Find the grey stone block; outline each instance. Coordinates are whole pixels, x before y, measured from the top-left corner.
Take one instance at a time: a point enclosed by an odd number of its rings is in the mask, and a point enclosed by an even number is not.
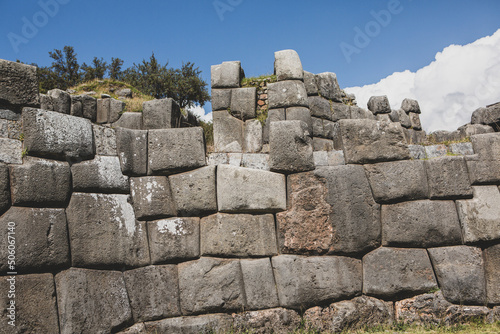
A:
[[[390,104],[388,99],[386,95],[382,96],[371,96],[367,104],[368,109],[374,114],[389,114],[391,113],[391,109]]]
[[[332,107],[329,101],[326,99],[322,97],[318,96],[310,96],[309,98],[308,96],[308,101],[310,109],[310,112],[313,117],[315,117],[323,119],[332,120],[333,116],[333,112]]]
[[[341,91],[338,83],[336,73],[327,72],[321,73],[316,75],[316,81],[318,86],[319,94],[323,97],[333,101],[340,102],[341,100]]]
[[[277,255],[277,250],[274,216],[270,214],[264,215],[257,215],[241,214],[237,215],[218,213],[217,214],[202,218],[200,223],[201,245],[201,256],[208,256],[231,257],[259,257]]]
[[[48,160],[30,157],[26,159],[24,165],[16,165],[10,166],[10,180],[12,200],[12,204],[21,206],[32,205],[38,206],[42,205],[49,206],[57,206],[64,207],[69,199],[71,188],[71,171],[68,163],[51,160]]]
[[[390,114],[376,114],[375,116],[377,121],[385,122],[388,123],[392,122],[390,116]]]
[[[329,256],[315,257],[304,257],[292,255],[281,255],[272,258],[272,262],[280,304],[282,307],[293,308],[300,308],[325,302],[349,298],[361,293],[362,285],[362,266],[361,261],[353,258]]]
[[[479,155],[480,158],[484,160],[500,160],[500,133],[488,133],[486,134],[474,135],[470,138],[473,146],[474,152]]]
[[[417,113],[410,112],[409,115],[410,120],[412,129],[417,130],[422,130],[422,126],[420,120],[419,114]]]
[[[311,117],[312,123],[312,136],[315,137],[325,137],[325,133],[323,123],[324,125],[324,120],[319,118],[313,117]]]
[[[458,130],[462,139],[464,139],[468,137],[472,137],[474,135],[479,134],[492,133],[496,131],[489,125],[477,124],[466,124],[466,125],[459,127]]]
[[[170,176],[169,179],[178,214],[181,216],[202,216],[217,211],[216,182],[216,166],[208,166],[196,170],[180,174]]]
[[[149,174],[166,174],[166,175],[198,168],[206,165],[205,150],[203,131],[201,127],[191,127],[193,128],[171,129],[149,130],[148,137],[148,166]]]
[[[60,113],[29,108],[24,108],[22,112],[24,140],[24,146],[31,155],[38,155],[51,157],[55,157],[59,159],[72,158],[86,158],[90,157],[94,154],[92,128],[91,123],[89,120]]]
[[[78,117],[83,117],[83,105],[82,96],[84,95],[70,95],[71,102],[70,111],[70,115]],[[48,110],[53,110],[53,105],[51,109],[49,109],[41,107],[41,109]],[[50,103],[52,103],[52,97],[47,97],[50,99]],[[48,103],[48,101],[45,102]],[[47,106],[50,107],[50,105]]]
[[[342,150],[337,150],[333,151],[327,152],[328,160],[328,166],[336,166],[345,165],[345,163],[344,154]]]
[[[304,75],[301,61],[298,54],[295,50],[282,50],[274,53],[275,58],[274,67],[274,72],[276,75],[278,81],[289,80],[304,80]]]
[[[33,66],[5,60],[1,59],[0,62],[0,108],[11,108],[17,111],[20,111],[22,107],[38,107],[40,102],[39,99],[39,92],[37,72],[37,68]]]
[[[269,154],[243,154],[242,157],[241,163],[241,167],[262,170],[266,171],[270,171],[269,160]]]
[[[123,193],[129,193],[129,179],[127,176],[123,175],[121,171],[119,158],[115,156],[100,156],[96,155],[94,159],[75,164],[71,167],[73,186],[74,191],[83,192]]]
[[[433,142],[439,143],[443,143],[447,141],[451,141],[460,140],[460,137],[457,131],[452,131],[454,132],[443,130],[439,130],[431,133],[430,136]],[[411,117],[411,113],[409,116]]]
[[[96,122],[97,118],[97,99],[93,97],[83,94],[85,95],[81,95],[83,117],[90,120],[92,122]]]
[[[146,175],[147,171],[148,149],[148,131],[144,130],[136,130],[121,128],[116,129],[116,143],[118,156],[119,156],[122,173],[126,175],[135,176]]]
[[[480,241],[488,241],[500,239],[500,192],[496,186],[474,186],[473,189],[474,198],[467,200],[460,200],[456,201],[457,209],[462,227],[464,240],[465,244],[474,243]]]
[[[140,322],[166,318],[180,315],[179,303],[178,278],[177,267],[174,265],[165,265],[163,266],[150,266],[127,271],[123,274],[133,315],[134,322]]]
[[[395,109],[392,109],[390,114],[388,114],[391,121],[394,122],[400,122],[400,120],[399,111]]]
[[[141,334],[146,333],[146,329],[145,324],[141,322],[134,325],[123,330],[118,332],[118,334]]]
[[[144,129],[156,129],[179,128],[180,126],[181,114],[179,105],[171,98],[167,98],[163,99],[157,99],[149,101],[143,102],[143,125]]]
[[[0,295],[0,301],[2,304],[2,326],[0,329],[0,333],[5,334],[38,333],[59,333],[59,329],[58,316],[56,302],[56,293],[52,274],[37,274],[33,275],[19,275],[15,276],[15,287],[10,286],[13,281],[6,280],[10,277],[3,277],[0,281],[0,289],[5,292]],[[15,320],[15,326],[9,325],[11,312],[7,308],[9,306],[10,301],[15,301],[15,308],[14,312]],[[7,298],[12,287],[15,291],[15,298],[11,299]]]
[[[275,121],[284,121],[286,118],[285,108],[281,108],[279,109],[269,109],[268,112],[268,116],[265,123],[263,130],[263,144],[265,144],[269,143],[269,136],[270,124]]]
[[[228,111],[223,110],[221,111],[213,111],[214,140],[215,152],[234,152],[238,153],[243,151],[243,132],[244,122],[232,116]]]
[[[40,109],[41,109],[49,111],[54,111],[54,107],[53,105],[52,98],[49,96],[45,94],[39,94],[40,105]],[[72,99],[72,104],[73,106],[73,101]],[[71,98],[73,99],[73,96]]]
[[[446,156],[448,152],[448,149],[446,145],[440,144],[438,145],[433,145],[425,146],[426,155],[427,159],[431,159]]]
[[[93,124],[92,126],[93,130],[93,135],[96,155],[111,156],[117,156],[116,143],[116,131],[112,128],[97,125]]]
[[[351,119],[368,119],[375,120],[376,118],[371,111],[361,108],[357,106],[350,106],[349,110],[350,108]]]
[[[405,247],[418,247],[423,248],[445,246],[462,244],[462,237],[460,225],[455,205],[453,201],[439,201],[421,200],[389,205],[384,205],[381,212],[382,222],[383,238],[382,242],[383,246]]]
[[[263,140],[262,138],[263,134],[262,123],[258,120],[246,120],[244,128],[244,152],[249,153],[257,153],[262,150]]]
[[[208,314],[204,315],[187,317],[179,317],[150,322],[145,323],[146,333],[176,333],[189,334],[212,333],[223,333],[232,330],[232,319],[231,315],[225,314]]]
[[[486,248],[483,252],[484,264],[486,283],[487,297],[487,303],[491,305],[492,304],[500,305],[500,244],[496,245]],[[497,315],[500,316],[500,313]]]
[[[474,151],[471,143],[469,142],[465,142],[463,143],[453,143],[449,145],[449,150],[450,150],[452,154],[459,155],[473,155]]]
[[[246,120],[255,118],[256,114],[257,91],[255,87],[250,87],[248,88],[243,88],[233,89],[231,95],[231,102],[230,109],[232,115],[244,121]]]
[[[108,121],[109,123],[113,123],[119,120],[124,110],[125,106],[125,102],[120,100],[113,99],[109,99],[110,101],[109,112]]]
[[[139,130],[143,129],[143,118],[142,113],[138,112],[124,112],[118,121],[112,124],[113,127],[116,128],[120,127],[123,128]]]
[[[12,207],[0,218],[0,227],[5,234],[5,237],[0,239],[0,257],[6,260],[0,264],[0,272],[5,273],[11,271],[16,271],[26,273],[47,271],[51,269],[58,269],[70,264],[66,222],[66,218],[64,209],[48,209]],[[8,266],[8,247],[9,243],[7,237],[8,230],[16,233],[11,235],[15,238],[16,243],[15,264],[15,270],[11,270]]]
[[[178,217],[148,222],[147,224],[150,250],[152,263],[156,264],[184,260],[194,259],[200,256],[200,218],[176,218]]]
[[[486,301],[486,291],[482,252],[480,248],[464,246],[454,246],[450,247],[432,248],[428,250],[441,290],[445,299],[454,304],[465,305],[475,304],[484,305]]]
[[[9,208],[11,201],[10,196],[11,198],[9,175],[9,169],[7,165],[3,164],[0,163],[0,215],[2,214]]]
[[[292,333],[300,327],[301,321],[301,317],[297,311],[282,308],[275,308],[271,309],[245,312],[243,313],[233,314],[233,321],[234,319],[233,328],[238,333],[244,333],[248,332],[258,334],[274,333],[275,334],[285,334]]]
[[[305,86],[308,96],[318,95],[319,93],[318,87],[315,74],[305,71],[303,73]]]
[[[332,119],[333,121],[337,121],[341,119],[351,119],[350,106],[347,105],[342,103],[340,103],[332,102],[331,106],[332,110]]]
[[[395,302],[395,306],[396,320],[406,324],[425,325],[436,325],[443,324],[448,310],[453,305],[444,299],[442,291],[436,291],[438,292],[424,294]]]
[[[425,161],[426,172],[429,183],[430,197],[432,199],[463,198],[470,198],[473,194],[468,174],[467,166],[464,157],[448,156]]]
[[[412,144],[408,145],[409,150],[411,159],[422,160],[426,158],[426,154],[425,147],[422,145],[415,145]]]
[[[232,89],[212,89],[211,94],[212,111],[224,110],[228,110],[231,106],[231,97]]]
[[[286,209],[286,191],[285,176],[281,174],[265,171],[238,167],[227,165],[219,165],[217,168],[217,189],[218,207],[219,211],[231,213],[239,213],[244,212],[248,213],[269,212],[281,211]]]
[[[270,109],[282,108],[295,107],[309,107],[308,99],[306,90],[303,82],[296,80],[287,80],[268,84],[268,100]]]
[[[245,259],[240,260],[241,268],[243,277],[247,306],[250,309],[265,309],[279,306],[278,296],[272,268],[271,262],[267,257],[262,259]]]
[[[143,177],[134,177],[130,179],[130,190],[134,209],[137,219],[143,220],[174,216],[176,215],[176,209],[171,190],[170,183],[167,177],[163,176],[147,176]]]
[[[23,153],[22,142],[16,139],[0,138],[0,162],[11,164],[22,164]]]
[[[57,303],[59,314],[60,332],[64,334],[79,333],[108,333],[117,328],[124,326],[132,321],[132,315],[125,283],[121,272],[113,271],[104,271],[73,268],[59,273],[54,277],[57,291]]]
[[[466,156],[467,167],[469,172],[469,178],[473,185],[486,184],[494,184],[500,182],[500,160],[486,160],[476,155]]]
[[[473,112],[471,119],[471,124],[483,124],[495,126],[498,126],[498,122],[500,121],[500,104],[496,103],[485,108],[484,107],[480,108]]]
[[[399,109],[397,110],[399,118],[399,122],[400,122],[402,127],[407,128],[411,128],[411,121],[409,116],[403,109]]]
[[[313,144],[312,142],[314,152],[319,151],[333,151],[334,149],[334,144],[333,140],[315,137],[313,139]]]
[[[311,114],[309,109],[304,107],[292,107],[286,109],[286,120],[297,120],[302,121],[307,124],[307,128],[310,136],[313,132],[312,127],[312,123]]]
[[[147,265],[150,261],[145,222],[138,222],[135,218],[132,205],[128,203],[128,195],[93,194],[73,193],[70,203],[66,211],[71,249],[72,265],[97,268],[104,267],[135,267]]]
[[[410,98],[406,98],[402,101],[401,108],[401,109],[408,113],[413,112],[411,113],[416,113],[420,114],[421,113],[419,104],[417,100],[409,99]]]
[[[368,295],[377,296],[385,299],[402,297],[408,295],[415,295],[427,292],[432,289],[437,287],[436,281],[431,263],[427,253],[425,249],[416,249],[388,248],[382,247],[368,254],[363,257],[363,293]]]
[[[244,77],[241,67],[241,61],[231,61],[229,62],[224,62],[218,65],[211,65],[211,88],[239,88],[241,79]]]
[[[60,113],[66,114],[70,114],[71,106],[71,99],[70,94],[65,91],[58,89],[52,89],[47,92],[47,95],[51,97],[53,105],[54,111]]]
[[[429,186],[427,180],[424,161],[413,160],[407,161],[397,161],[387,162],[369,165],[365,165],[365,169],[372,189],[375,200],[380,203],[387,203],[406,200],[412,200],[428,198],[429,190]]]
[[[185,262],[178,265],[179,277],[180,303],[182,314],[188,315],[193,313],[225,311],[239,310],[246,306],[243,280],[239,260],[228,260],[213,258],[202,258],[195,261]]]
[[[401,126],[397,123],[387,123],[370,120],[339,120],[342,142],[346,163],[352,164],[367,163],[409,159],[409,152]]]

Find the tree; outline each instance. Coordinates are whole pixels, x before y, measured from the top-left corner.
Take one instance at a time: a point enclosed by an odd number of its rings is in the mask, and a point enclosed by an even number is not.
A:
[[[167,68],[168,63],[164,65],[162,65],[157,61],[153,52],[149,60],[149,61],[144,60],[139,64],[134,64],[132,68],[127,69],[124,78],[126,81],[140,90],[144,93],[152,96],[155,98],[160,99],[166,97],[166,92],[168,91],[168,87],[171,85],[169,71]]]
[[[53,52],[49,52],[50,57],[54,60],[52,63],[51,69],[55,74],[57,78],[56,86],[61,89],[66,89],[79,83],[81,76],[80,77],[79,67],[80,69],[77,59],[77,55],[75,52],[73,47],[69,46],[64,46],[63,51],[56,49],[55,48]]]
[[[210,97],[207,90],[207,83],[200,77],[201,73],[198,67],[194,68],[194,63],[188,62],[183,64],[181,69],[171,69],[170,72],[172,85],[168,87],[167,96],[172,98],[177,101],[181,108],[192,107],[197,103],[203,106],[206,101],[209,101]]]
[[[103,60],[102,56],[100,59],[96,57],[95,56],[92,62],[92,65],[90,66],[85,63],[83,63],[81,67],[83,72],[83,80],[85,81],[89,81],[95,79],[103,79],[105,74],[107,70],[107,62]]]
[[[109,74],[110,79],[117,80],[121,79],[122,73],[121,69],[124,62],[123,59],[111,57],[111,62],[108,68]]]

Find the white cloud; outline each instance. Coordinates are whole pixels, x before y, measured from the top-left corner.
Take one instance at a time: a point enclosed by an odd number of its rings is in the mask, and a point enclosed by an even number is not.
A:
[[[202,120],[205,121],[212,121],[212,112],[211,112],[207,114],[206,115],[204,107],[197,105],[191,108],[188,108],[188,110],[192,112]]]
[[[397,109],[404,98],[418,99],[422,111],[421,120],[424,127],[428,132],[440,129],[445,130],[453,130],[462,125],[469,122],[473,111],[478,108],[500,101],[500,29],[491,36],[485,37],[467,45],[452,45],[437,53],[433,62],[427,66],[415,72],[407,71],[394,73],[375,84],[358,87],[345,88],[346,92],[355,94],[359,106],[364,107],[371,96],[384,95],[388,96],[392,108]]]

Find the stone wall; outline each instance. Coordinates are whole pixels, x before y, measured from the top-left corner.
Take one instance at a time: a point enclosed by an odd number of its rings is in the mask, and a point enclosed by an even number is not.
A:
[[[474,318],[492,321],[500,319],[500,133],[473,134],[471,143],[429,146],[409,145],[402,122],[394,119],[385,97],[372,98],[369,111],[345,103],[354,99],[343,95],[333,73],[314,75],[303,71],[295,51],[276,52],[275,70],[278,81],[267,85],[269,116],[264,127],[256,118],[257,90],[239,87],[243,73],[239,62],[226,62],[211,69],[216,153],[207,155],[202,128],[180,128],[178,105],[169,99],[146,102],[143,111],[128,119],[120,101],[69,96],[63,91],[31,96],[32,67],[0,61],[0,82],[1,120],[6,127],[0,137],[0,267],[1,333],[201,333],[210,329],[286,333],[305,323],[305,327],[331,331],[401,321],[415,323],[450,324]],[[398,115],[405,115],[416,124],[419,104],[407,99]],[[332,136],[314,130],[315,122],[331,130]],[[9,84],[19,87],[13,96]],[[2,78],[17,78],[16,84]],[[9,325],[14,315],[16,328]]]

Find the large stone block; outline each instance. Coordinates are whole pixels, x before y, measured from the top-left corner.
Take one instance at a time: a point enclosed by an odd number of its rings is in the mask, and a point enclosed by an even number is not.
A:
[[[410,111],[409,116],[410,120],[412,129],[417,130],[422,130],[422,127],[419,115],[420,114],[411,112]]]
[[[296,80],[287,80],[274,83],[268,83],[269,109],[277,108],[298,107],[309,107],[308,99],[306,90],[303,82]]]
[[[465,156],[466,155],[473,155],[474,153],[472,145],[470,142],[466,142],[462,143],[453,143],[449,145],[449,150],[450,150],[452,154]]]
[[[241,163],[241,167],[244,167],[253,169],[257,169],[261,170],[270,171],[269,162],[269,154],[243,154],[242,156]]]
[[[399,109],[398,111],[399,121],[402,127],[407,128],[411,128],[411,120],[409,116],[403,109]]]
[[[123,266],[130,267],[144,266],[150,262],[147,236],[145,223],[136,221],[132,205],[128,201],[128,195],[89,194],[79,193],[73,193],[70,203],[66,211],[71,249],[72,265],[98,268],[103,267],[113,267],[122,268]]]
[[[191,127],[193,128],[172,129],[150,130],[148,136],[148,168],[150,173],[167,175],[175,173],[189,170],[204,166],[206,165],[205,150],[203,131],[201,127]]]
[[[120,161],[121,169],[123,174],[133,176],[147,175],[148,145],[148,131],[144,130],[136,130],[121,128],[116,129],[116,141],[117,151]]]
[[[231,97],[232,89],[212,89],[211,100],[212,106],[212,110],[215,111],[224,110],[228,110],[231,106]]]
[[[70,110],[69,114],[73,116],[79,117],[83,117],[83,105],[82,96],[84,95],[70,95],[71,103]],[[50,108],[44,108],[41,105],[41,109],[48,110],[54,110],[53,105],[45,105]],[[52,98],[49,96],[43,99],[45,100],[49,99],[51,101],[45,101],[43,102],[48,103],[52,104]]]
[[[430,197],[431,199],[462,198],[470,198],[473,194],[470,182],[466,163],[464,157],[454,156],[448,156],[446,157],[438,158],[425,161],[427,177],[429,182]]]
[[[291,173],[311,170],[315,168],[313,156],[312,140],[307,129],[307,124],[301,121],[281,121],[270,124],[270,170],[287,173]]]
[[[417,100],[409,99],[410,98],[406,98],[402,101],[401,108],[401,109],[408,113],[413,112],[411,113],[416,113],[420,114],[421,113],[419,104]]]
[[[2,214],[9,208],[11,201],[10,197],[11,197],[10,189],[9,172],[7,165],[1,164],[0,165],[0,215]]]
[[[304,81],[305,86],[308,96],[318,95],[319,94],[318,87],[315,74],[305,71],[303,71]]]
[[[178,128],[180,127],[181,115],[180,108],[178,104],[171,98],[166,98],[164,99],[157,99],[150,101],[143,102],[143,125],[144,129],[155,129]]]
[[[487,300],[487,304],[500,304],[500,244],[495,245],[487,248],[483,251],[484,262],[485,276],[486,280]]]
[[[147,223],[149,243],[152,264],[155,264],[193,259],[200,257],[200,218],[170,218]]]
[[[37,274],[33,275],[21,275],[15,276],[15,281],[9,280],[9,276],[0,278],[0,289],[4,292],[0,296],[0,301],[2,304],[2,318],[0,322],[0,333],[5,334],[38,333],[59,333],[59,329],[58,316],[56,302],[56,293],[52,274]],[[7,310],[11,301],[15,301],[15,307],[13,311]],[[8,298],[10,289],[15,291],[15,297],[12,299]],[[8,323],[15,318],[15,327]]]
[[[231,104],[230,106],[231,114],[239,119],[246,120],[255,118],[256,114],[257,91],[255,87],[249,87],[247,88],[243,88],[233,89],[231,95]]]
[[[304,74],[301,62],[299,56],[295,50],[282,50],[274,53],[275,58],[274,67],[274,72],[276,75],[278,81],[289,80],[304,80]]]
[[[82,113],[84,118],[88,119],[92,122],[96,122],[97,116],[97,99],[91,96],[87,95],[83,94],[85,95],[81,95],[82,107]]]
[[[314,137],[312,143],[313,141],[313,150],[314,152],[323,151],[333,151],[334,149],[334,144],[333,140],[321,138],[318,138]]]
[[[300,327],[301,321],[301,317],[296,311],[282,308],[274,308],[272,309],[245,312],[233,314],[233,327],[236,333],[241,334],[247,333],[264,334],[270,333],[277,334],[287,334],[295,332]]]
[[[129,178],[122,174],[119,158],[115,156],[100,156],[96,155],[94,159],[75,164],[71,167],[73,186],[74,191],[83,192],[123,193],[129,193]]]
[[[0,162],[11,164],[22,164],[23,152],[23,145],[21,141],[16,139],[0,138]]]
[[[496,186],[473,186],[474,199],[456,201],[458,213],[463,231],[464,242],[467,244],[482,241],[488,241],[500,239],[500,192]]]
[[[10,166],[10,180],[12,200],[12,205],[19,205],[23,206],[30,205],[40,206],[40,205],[64,207],[69,199],[71,188],[71,171],[68,163],[31,157],[26,159],[24,165],[14,165]]]
[[[336,73],[326,72],[322,73],[316,75],[316,81],[318,86],[319,94],[327,99],[339,102],[341,101],[342,94],[338,83]]]
[[[272,262],[280,304],[282,307],[293,308],[300,308],[321,303],[353,297],[361,293],[362,285],[362,268],[361,261],[353,258],[329,256],[317,257],[303,257],[292,255],[281,255],[272,258]]]
[[[139,130],[143,129],[143,117],[141,112],[124,112],[118,121],[111,125],[115,128],[121,127],[122,128]]]
[[[241,267],[244,283],[246,300],[248,309],[262,309],[276,307],[279,305],[278,297],[271,262],[267,257],[262,259],[252,259],[240,260]]]
[[[390,104],[388,99],[386,95],[382,96],[371,96],[367,104],[368,109],[374,114],[387,114],[391,113],[391,109]]]
[[[495,132],[495,131],[492,127],[488,125],[476,124],[466,124],[466,125],[459,127],[458,130],[460,134],[460,137],[463,138],[471,137],[474,135],[480,134],[491,133]]]
[[[39,94],[40,105],[40,109],[46,110],[49,111],[53,111],[54,109],[53,103],[51,97],[45,94]],[[73,109],[73,95],[72,97],[72,111]],[[81,103],[80,101],[80,105],[81,107]]]
[[[500,183],[500,160],[491,160],[485,159],[476,154],[475,155],[466,156],[466,161],[470,180],[473,185],[488,184],[495,184]]]
[[[123,274],[131,306],[134,322],[140,322],[161,319],[180,315],[179,303],[178,278],[177,267],[174,265],[165,265],[163,266],[150,266],[127,271]]]
[[[370,163],[388,161],[409,159],[409,152],[401,126],[397,123],[389,123],[360,119],[358,120],[340,120],[341,136],[346,163],[356,164],[361,163]]]
[[[286,109],[286,120],[297,120],[302,121],[307,124],[308,128],[309,135],[311,135],[311,137],[313,132],[312,127],[312,122],[311,113],[309,109],[304,107],[292,107]]]
[[[397,161],[387,162],[369,165],[365,165],[365,169],[372,189],[375,200],[380,203],[387,203],[406,200],[412,200],[428,198],[429,190],[425,169],[424,161],[415,160],[411,161]]]
[[[351,119],[368,119],[375,120],[376,118],[374,114],[370,111],[366,109],[361,108],[357,106],[350,106],[349,110],[350,110]]]
[[[274,218],[272,214],[263,215],[256,215],[242,214],[236,215],[219,213],[201,219],[200,227],[201,241],[201,256],[208,256],[233,257],[259,257],[277,255],[277,250]]]
[[[439,201],[421,200],[382,206],[382,212],[381,210],[383,237],[382,243],[384,246],[407,247],[419,247],[423,248],[443,246],[462,244],[462,237],[460,225],[455,205],[453,201]]]
[[[116,133],[115,129],[107,127],[92,124],[93,132],[96,155],[113,156],[117,156],[116,143]]]
[[[66,217],[64,209],[48,209],[12,207],[0,218],[0,227],[6,236],[0,239],[0,257],[5,260],[0,265],[0,272],[5,273],[11,271],[17,271],[25,273],[47,271],[51,269],[58,269],[70,264],[68,239],[67,234]],[[8,245],[15,239],[16,246],[15,265],[15,269],[9,268],[7,260],[8,256]],[[10,235],[13,239],[6,238],[8,231],[16,233]]]
[[[94,154],[92,128],[91,123],[89,120],[73,116],[38,109],[24,108],[22,113],[24,140],[24,146],[31,155],[38,155],[42,156],[55,157],[59,159],[72,158],[86,158],[90,157]]]
[[[472,145],[475,153],[478,154],[481,159],[486,160],[500,160],[500,133],[488,133],[484,134],[474,135],[471,138]]]
[[[310,111],[312,116],[315,117],[323,119],[332,120],[333,114],[332,107],[329,101],[326,99],[322,97],[318,96],[310,96],[309,98],[308,96],[308,100]]]
[[[500,121],[500,104],[496,103],[485,108],[485,107],[480,108],[473,112],[471,119],[471,124],[484,124],[488,125],[497,126]]]
[[[239,310],[246,306],[243,280],[239,260],[228,260],[213,258],[202,258],[195,261],[185,262],[178,265],[179,277],[180,303],[182,314],[186,315],[195,313]]]
[[[52,89],[47,92],[47,94],[52,100],[53,106],[53,110],[56,112],[66,114],[70,114],[71,108],[71,97],[69,93],[60,89]]]
[[[192,171],[169,176],[169,179],[178,214],[181,216],[201,216],[217,211],[216,182],[216,166],[207,166]]]
[[[217,191],[218,207],[219,211],[231,213],[248,212],[248,213],[263,212],[272,212],[281,211],[286,209],[286,184],[285,176],[281,174],[265,171],[238,167],[227,165],[219,165],[217,168]]]
[[[285,108],[282,108],[278,109],[269,109],[268,112],[268,116],[265,123],[263,130],[263,144],[268,144],[269,142],[269,136],[270,124],[275,121],[283,121],[286,119],[286,115]]]
[[[226,314],[209,314],[197,316],[172,318],[151,322],[145,323],[145,327],[146,333],[176,333],[189,334],[212,333],[223,333],[232,330],[232,319],[230,315]]]
[[[437,287],[436,281],[431,263],[427,253],[425,249],[416,249],[388,248],[382,247],[368,254],[363,257],[363,293],[368,295],[377,296],[386,299],[399,297],[409,295],[414,295],[427,292],[432,289]]]
[[[130,179],[130,188],[133,205],[136,217],[141,220],[152,219],[164,217],[175,216],[176,214],[175,202],[174,202],[168,178],[164,176],[147,176],[145,177],[135,177]]]
[[[57,291],[57,304],[59,312],[60,333],[64,334],[79,333],[108,333],[131,322],[132,316],[125,284],[122,272],[112,271],[102,271],[74,268],[59,273],[54,277]]]
[[[227,152],[229,153],[234,152],[238,153],[243,151],[244,142],[243,137],[244,122],[234,117],[227,111],[223,110],[219,111],[213,111],[214,140],[215,152]]]
[[[37,68],[34,66],[9,61],[1,59],[0,62],[0,108],[10,108],[20,112],[22,107],[39,107],[39,92],[37,72]]]
[[[263,131],[262,124],[259,120],[253,119],[255,120],[248,120],[245,122],[244,133],[244,140],[243,151],[247,153],[257,153],[262,150],[263,142]]]
[[[477,304],[484,305],[486,301],[486,291],[482,252],[480,248],[464,246],[453,246],[449,247],[432,248],[428,250],[437,278],[440,287],[443,293],[444,298],[450,302],[455,304],[464,305]]]
[[[224,62],[218,65],[211,65],[211,88],[239,88],[241,79],[244,77],[240,61],[232,61],[228,62]]]
[[[341,119],[350,119],[351,117],[350,108],[351,107],[343,103],[332,102],[331,106],[333,114],[332,115],[332,119],[333,121],[337,121]]]
[[[109,112],[108,121],[109,123],[113,123],[119,120],[124,110],[125,106],[125,102],[120,100],[113,99],[109,99],[110,101]]]

